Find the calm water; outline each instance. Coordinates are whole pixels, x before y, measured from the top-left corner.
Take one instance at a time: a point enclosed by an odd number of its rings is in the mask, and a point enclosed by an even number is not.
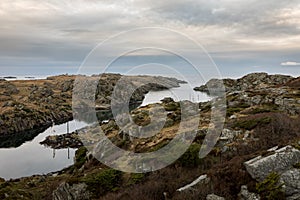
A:
[[[176,88],[172,88],[168,90],[160,91],[151,91],[147,94],[146,95],[144,100],[141,106],[144,106],[151,103],[154,103],[161,102],[159,101],[166,97],[170,97],[174,99],[176,101],[185,100],[189,100],[193,102],[202,102],[207,101],[211,99],[211,97],[204,93],[194,91],[188,84],[181,84],[180,87]]]
[[[69,160],[68,157],[68,149],[55,150],[55,155],[53,158],[53,151],[51,148],[47,148],[39,144],[39,142],[43,141],[47,136],[57,134],[62,134],[66,133],[67,124],[63,124],[61,125],[56,125],[40,134],[31,141],[25,143],[19,147],[15,148],[4,148],[0,149],[0,177],[7,179],[14,178],[29,176],[36,174],[46,174],[50,172],[61,170],[63,168],[73,164],[73,158],[75,154],[75,150],[70,148],[69,153]],[[74,120],[69,122],[70,132],[80,128],[81,128],[87,125],[83,122],[79,122]]]

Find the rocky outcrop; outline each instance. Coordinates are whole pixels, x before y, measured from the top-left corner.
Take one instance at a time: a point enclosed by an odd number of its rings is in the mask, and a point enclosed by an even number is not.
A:
[[[87,190],[87,185],[84,183],[74,184],[71,186],[67,183],[62,183],[53,193],[53,200],[87,200],[91,199],[91,195]]]
[[[42,127],[47,128],[54,123],[58,124],[63,123],[72,119],[72,98],[74,82],[77,77],[73,76],[62,75],[50,77],[44,80],[30,80],[24,81],[20,80],[14,81],[0,81],[0,137],[4,135],[9,135],[19,133],[25,133],[34,129]],[[83,93],[90,90],[90,83],[97,80],[96,103],[96,110],[99,106],[103,110],[110,110],[111,96],[115,86],[121,78],[126,80],[125,84],[121,85],[124,89],[117,99],[119,103],[123,102],[124,98],[127,94],[121,94],[132,88],[137,88],[130,97],[130,103],[137,103],[137,106],[144,98],[145,94],[151,90],[159,90],[173,87],[177,87],[183,82],[173,78],[144,76],[124,76],[117,74],[104,74],[101,76],[82,76],[85,81],[80,87]],[[138,87],[144,83],[150,82],[144,86]],[[78,105],[84,104],[84,102],[79,102]]]
[[[224,91],[224,87],[226,92],[241,91],[243,91],[253,89],[259,89],[271,87],[284,84],[293,79],[294,78],[290,76],[280,75],[269,75],[266,73],[253,73],[245,76],[241,78],[236,80],[232,79],[222,79],[224,80],[216,79],[212,79],[206,83],[206,84],[199,87],[194,88],[194,90],[204,92],[211,93],[213,92]]]
[[[74,133],[70,133],[59,135],[55,135],[47,136],[45,140],[39,143],[41,144],[54,149],[73,148],[78,148],[82,146],[83,146],[83,144],[80,139],[78,135],[78,132],[72,132]]]
[[[244,164],[249,174],[255,179],[259,181],[262,181],[267,178],[269,174],[274,173],[279,174],[280,178],[280,182],[283,186],[283,188],[288,199],[299,199],[300,195],[300,169],[295,167],[296,165],[300,163],[300,150],[296,149],[291,146],[287,146],[280,149],[273,148],[268,151],[274,154],[264,157],[260,156],[246,162]]]
[[[232,79],[213,79],[207,82],[206,84],[199,87],[195,88],[196,91],[200,91],[208,93],[212,95],[219,95],[221,91],[225,90],[227,94],[228,107],[238,107],[242,105],[250,107],[251,106],[266,104],[270,105],[274,105],[273,107],[281,111],[284,111],[291,115],[295,115],[300,113],[300,94],[297,85],[299,85],[299,78],[294,78],[290,76],[280,75],[269,75],[266,73],[253,73],[236,80]]]
[[[287,170],[293,167],[293,165],[300,162],[300,150],[296,149],[291,146],[287,146],[280,149],[274,151],[270,151],[270,153],[274,153],[273,154],[266,157],[260,156],[246,162],[244,164],[246,168],[249,173],[253,178],[261,181],[265,179],[271,172],[275,172],[281,174]]]

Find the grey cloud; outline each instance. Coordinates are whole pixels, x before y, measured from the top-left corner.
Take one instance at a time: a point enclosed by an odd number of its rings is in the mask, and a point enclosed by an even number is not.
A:
[[[34,62],[34,57],[38,61],[42,60],[51,63],[62,62],[79,62],[96,44],[113,35],[130,29],[145,26],[164,26],[180,30],[185,27],[211,27],[217,36],[207,38],[207,43],[222,47],[219,51],[233,51],[230,47],[234,46],[234,50],[245,47],[237,41],[228,41],[220,30],[227,28],[232,30],[230,38],[245,38],[249,36],[260,39],[275,37],[282,38],[299,35],[299,28],[286,22],[278,23],[279,19],[278,13],[285,8],[292,8],[300,5],[299,0],[279,1],[281,0],[267,1],[251,0],[247,1],[227,0],[213,0],[209,1],[201,0],[179,0],[149,1],[143,0],[127,1],[105,0],[100,1],[94,0],[62,0],[58,1],[48,0],[43,1],[33,0],[2,0],[0,4],[0,23],[1,27],[0,36],[0,57],[7,63],[9,59],[18,57],[25,62]],[[178,27],[176,22],[181,23]],[[200,38],[202,33],[198,32]]]
[[[166,0],[151,7],[151,12],[160,15],[162,19],[178,21],[188,25],[201,26],[215,26],[213,25],[233,27],[237,32],[257,35],[268,36],[275,34],[279,35],[284,34],[299,34],[299,30],[297,27],[287,24],[277,24],[278,20],[277,16],[280,10],[284,8],[292,8],[300,4],[299,1],[294,0],[288,1],[275,0],[273,1],[261,1],[257,0],[247,1],[231,1],[219,0],[207,1],[203,0],[197,1],[192,1]]]

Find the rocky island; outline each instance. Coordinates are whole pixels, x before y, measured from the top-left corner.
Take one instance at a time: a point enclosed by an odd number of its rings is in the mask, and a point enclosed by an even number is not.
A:
[[[209,154],[205,158],[199,159],[199,151],[209,130],[215,128],[210,119],[213,106],[213,101],[199,103],[200,123],[196,131],[197,135],[188,149],[179,159],[169,166],[158,171],[138,174],[121,172],[110,168],[98,161],[85,147],[81,147],[77,150],[73,165],[63,170],[45,175],[38,175],[14,180],[0,181],[0,199],[49,199],[60,200],[69,199],[73,200],[96,199],[110,200],[142,199],[148,200],[159,199],[205,199],[209,200],[226,199],[252,200],[259,199],[286,199],[295,200],[300,198],[300,117],[300,78],[280,75],[269,75],[265,73],[254,73],[237,80],[230,79],[220,80],[213,79],[206,84],[194,89],[205,92],[218,91],[223,81],[226,89],[226,118],[224,127],[217,143]],[[119,129],[116,121],[112,119],[105,123],[100,123],[101,128],[112,143],[123,149],[139,153],[156,151],[166,145],[177,135],[183,113],[181,108],[182,104],[191,106],[196,104],[191,102],[177,102],[167,97],[158,104],[154,104],[133,109],[130,113],[132,120],[140,126],[145,126],[151,122],[149,115],[159,105],[168,112],[162,128],[157,134],[149,138],[136,138]],[[67,83],[66,77],[53,77],[40,83],[50,84],[54,80],[62,80],[50,87],[58,99],[48,99],[50,101],[63,101],[60,108],[65,105],[67,109],[60,112],[62,116],[71,114],[70,105],[70,99],[65,97],[71,94],[72,76]],[[18,82],[4,82],[5,87],[1,87],[3,92],[10,95],[2,95],[2,98],[24,93]],[[31,108],[25,94],[22,98],[16,98],[25,107],[15,106],[8,106],[4,111],[10,113],[12,117],[17,113],[28,113],[24,109]],[[83,134],[91,141],[98,127],[90,126],[77,131],[77,135]],[[69,136],[64,135],[49,139],[55,141],[68,141]],[[96,98],[104,106],[108,101],[106,97]],[[47,98],[46,92],[38,98],[34,98],[33,102]],[[54,108],[39,110],[42,116],[43,111],[51,113]],[[46,120],[57,120],[55,115]],[[13,102],[12,98],[1,102]],[[154,120],[159,122],[164,119],[158,118]],[[146,92],[149,88],[142,91],[141,96]],[[13,117],[5,119],[9,122]],[[102,152],[109,153],[109,149]]]
[[[0,80],[0,139],[1,137],[0,147],[18,146],[22,141],[30,140],[40,132],[54,124],[59,124],[69,121],[73,118],[72,111],[72,92],[74,83],[76,76],[60,75],[62,76],[55,76],[40,80],[22,80],[10,81]],[[84,76],[79,76],[87,83],[80,85],[83,91],[89,90],[89,82],[94,81],[98,81],[98,85],[96,93],[96,109],[101,110],[105,113],[105,111],[109,111],[112,91],[115,84],[122,76],[119,74],[102,74],[104,75]],[[151,82],[139,88],[132,95],[130,103],[135,107],[141,103],[144,98],[145,94],[152,90],[161,90],[166,88],[179,87],[179,84],[184,82],[173,78],[142,76],[137,76],[133,77],[127,76],[127,80],[131,78],[137,81],[128,82],[127,87],[129,88],[137,85],[141,85],[145,82]]]

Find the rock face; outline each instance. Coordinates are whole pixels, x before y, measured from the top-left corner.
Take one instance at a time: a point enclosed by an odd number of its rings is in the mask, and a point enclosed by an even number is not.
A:
[[[261,181],[265,179],[271,172],[275,172],[280,175],[280,181],[283,185],[286,195],[290,199],[299,199],[300,195],[300,169],[293,166],[300,163],[300,151],[290,146],[285,147],[274,151],[275,148],[270,150],[271,153],[273,151],[274,154],[264,157],[260,156],[246,162],[244,164],[249,174],[256,180]]]
[[[223,91],[223,86],[227,92],[239,91],[243,91],[251,89],[260,89],[284,84],[293,79],[294,78],[290,76],[280,75],[269,75],[266,73],[253,73],[245,76],[241,78],[236,80],[232,79],[222,79],[224,80],[217,79],[213,79],[209,81],[204,85],[195,88],[196,91],[206,92],[209,93],[214,92]]]
[[[91,198],[91,196],[89,192],[87,190],[87,185],[83,183],[77,184],[73,184],[71,187],[70,185],[66,183],[62,183],[53,193],[53,200],[87,200]]]

